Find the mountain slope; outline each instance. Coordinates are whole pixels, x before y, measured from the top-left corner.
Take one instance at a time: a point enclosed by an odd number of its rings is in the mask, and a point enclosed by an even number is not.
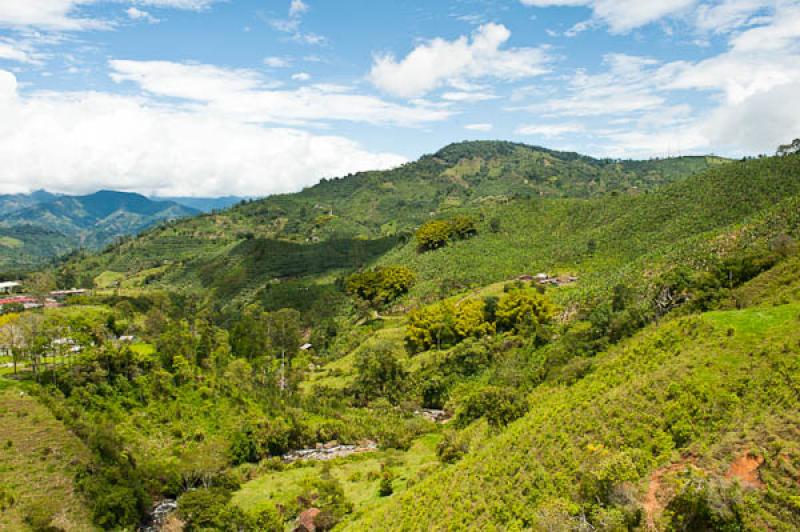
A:
[[[96,248],[108,243],[116,237],[135,233],[157,222],[197,214],[198,211],[181,206],[173,202],[156,202],[138,194],[109,191],[101,191],[85,196],[65,196],[5,215],[2,225],[9,226],[24,224],[35,225],[55,230],[78,242],[83,247]]]
[[[0,226],[0,271],[9,272],[20,270],[29,270],[33,268],[40,267],[52,258],[66,253],[72,249],[72,244],[69,238],[59,232],[42,227],[30,225],[19,225],[14,227],[6,228]]]
[[[282,195],[242,204],[223,212],[183,220],[168,227],[157,227],[131,242],[123,243],[98,256],[85,257],[73,265],[86,285],[104,271],[120,272],[138,280],[143,272],[170,265],[169,271],[157,274],[163,284],[209,288],[224,286],[227,294],[258,288],[273,279],[323,274],[319,268],[275,267],[268,270],[247,265],[251,251],[263,257],[271,249],[284,248],[287,263],[329,263],[332,271],[356,268],[377,258],[369,249],[381,248],[388,237],[406,242],[408,233],[433,215],[446,216],[454,212],[497,208],[506,203],[523,201],[528,197],[601,196],[610,198],[613,191],[626,197],[657,188],[724,162],[714,157],[691,157],[653,161],[602,161],[574,154],[503,142],[472,142],[451,145],[435,154],[393,170],[360,174],[324,181],[299,193]],[[329,261],[323,257],[333,249],[348,260]],[[219,275],[202,275],[202,271],[223,273]],[[292,247],[275,241],[292,242]],[[320,258],[309,261],[310,254]]]
[[[581,276],[579,286],[610,285],[632,272],[636,274],[655,267],[700,258],[706,262],[736,247],[768,244],[769,239],[783,233],[798,235],[800,220],[796,213],[800,198],[800,157],[783,157],[731,163],[690,177],[649,194],[579,200],[570,199],[518,201],[505,206],[488,206],[483,210],[485,222],[480,225],[477,236],[435,251],[419,254],[413,246],[398,247],[381,259],[383,264],[405,264],[417,273],[418,282],[412,293],[421,296],[437,293],[442,282],[456,286],[481,285],[522,274],[543,271],[567,271]],[[492,218],[499,220],[499,230],[491,231]]]
[[[592,521],[653,523],[669,518],[663,507],[675,496],[718,497],[708,504],[720,505],[717,526],[723,526],[728,507],[733,507],[746,529],[790,530],[800,526],[800,514],[795,513],[797,472],[791,465],[800,461],[797,402],[800,391],[800,361],[796,349],[800,336],[797,325],[800,306],[796,304],[716,313],[676,320],[653,327],[592,360],[588,376],[569,386],[543,384],[529,396],[532,412],[458,464],[432,475],[379,510],[349,524],[349,530],[441,530],[466,528],[567,530],[579,523],[583,512],[593,511]]]

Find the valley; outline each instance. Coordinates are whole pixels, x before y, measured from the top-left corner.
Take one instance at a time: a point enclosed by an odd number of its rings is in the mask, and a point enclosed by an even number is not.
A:
[[[400,168],[327,180],[302,192],[243,202],[224,210],[163,222],[98,251],[82,250],[22,278],[20,290],[43,308],[3,307],[0,328],[6,415],[48,426],[47,482],[70,494],[69,503],[44,508],[16,478],[42,474],[39,461],[19,461],[3,479],[4,518],[35,531],[41,522],[64,529],[130,529],[147,524],[160,501],[178,501],[159,526],[164,530],[292,530],[310,523],[318,530],[510,530],[792,530],[800,526],[797,499],[800,441],[796,406],[800,391],[800,155],[734,161],[703,157],[644,161],[604,161],[510,143],[456,144]],[[0,438],[18,447],[18,431],[34,431],[17,423]],[[55,288],[83,288],[45,305]],[[40,413],[20,415],[18,401]]]

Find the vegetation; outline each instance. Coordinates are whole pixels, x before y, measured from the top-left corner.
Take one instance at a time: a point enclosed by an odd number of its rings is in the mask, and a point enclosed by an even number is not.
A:
[[[96,287],[59,308],[9,309],[0,318],[1,394],[14,409],[39,409],[33,418],[6,411],[12,448],[45,419],[51,452],[34,447],[0,472],[0,506],[12,528],[132,529],[147,520],[153,503],[170,498],[187,530],[283,530],[304,522],[321,529],[746,530],[798,529],[798,391],[800,387],[800,157],[794,154],[732,163],[704,157],[641,162],[605,161],[507,143],[463,143],[390,172],[371,172],[322,183],[301,193],[242,203],[229,210],[158,226],[96,254],[76,253],[54,269],[26,277],[27,286],[42,296],[56,285]],[[65,500],[59,514],[19,481],[25,474],[39,478],[47,500]]]

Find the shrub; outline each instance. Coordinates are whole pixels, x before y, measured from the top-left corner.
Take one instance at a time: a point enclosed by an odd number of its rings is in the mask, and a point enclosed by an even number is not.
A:
[[[475,420],[484,417],[491,426],[496,428],[506,425],[524,415],[528,409],[527,399],[519,391],[503,387],[493,386],[486,386],[469,393],[464,397],[457,401],[455,422],[457,426],[464,427]]]
[[[409,269],[402,266],[393,266],[389,267],[381,267],[353,274],[348,277],[345,282],[345,288],[348,293],[356,296],[374,305],[387,304],[394,300],[408,291],[415,281],[415,274]]]
[[[683,532],[703,530],[712,530],[726,532],[736,532],[744,530],[742,520],[740,494],[734,486],[725,484],[720,481],[711,481],[690,468],[682,480],[682,488],[666,507],[665,513],[668,517],[671,530]]]
[[[406,374],[401,363],[394,352],[393,346],[387,342],[377,344],[373,350],[363,350],[358,353],[355,363],[356,377],[353,388],[356,398],[366,402],[376,398],[384,398],[395,404],[400,399],[404,388]]]
[[[384,472],[380,482],[379,487],[378,494],[382,497],[386,497],[392,495],[394,491],[392,481],[392,475],[388,472]]]
[[[443,247],[453,240],[460,239],[465,239],[477,234],[477,225],[475,219],[471,217],[463,215],[459,215],[449,220],[435,220],[425,223],[417,230],[416,235],[418,250],[422,252],[437,249]]]
[[[498,328],[502,330],[513,330],[522,331],[545,324],[551,320],[554,312],[552,307],[546,298],[535,290],[529,289],[512,290],[502,296],[498,302],[496,312]]]

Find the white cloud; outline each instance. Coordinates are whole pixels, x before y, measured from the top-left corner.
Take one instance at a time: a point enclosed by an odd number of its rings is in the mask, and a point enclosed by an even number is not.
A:
[[[301,15],[309,10],[309,6],[301,0],[291,0],[290,4],[289,13],[289,17],[296,17]]]
[[[464,129],[472,131],[487,132],[491,131],[493,129],[493,125],[489,123],[477,123],[473,124],[468,124],[464,126]]]
[[[666,76],[652,67],[657,63],[651,59],[620,54],[605,55],[604,62],[608,67],[608,71],[602,74],[591,75],[582,70],[578,71],[570,81],[565,90],[566,94],[527,106],[527,110],[547,116],[578,116],[582,117],[636,113],[663,107],[668,103],[665,97],[656,93],[653,88]]]
[[[554,138],[563,136],[569,134],[582,133],[586,130],[583,125],[575,123],[566,123],[562,124],[540,124],[520,126],[516,131],[517,134],[543,137],[548,138]]]
[[[536,7],[567,6],[573,7],[582,6],[592,9],[594,19],[601,21],[614,33],[624,33],[653,22],[667,16],[685,12],[696,3],[696,0],[520,0],[525,5]]]
[[[117,82],[132,81],[153,95],[188,100],[187,105],[200,106],[208,113],[224,115],[244,122],[298,125],[335,120],[380,124],[411,126],[443,120],[451,116],[451,111],[420,103],[410,106],[393,104],[372,96],[357,94],[342,86],[320,84],[292,90],[277,90],[277,83],[268,83],[252,70],[225,69],[209,65],[176,63],[164,61],[111,60],[112,78]]]
[[[118,0],[1,0],[0,5],[0,26],[11,27],[33,27],[51,30],[69,31],[99,29],[109,29],[113,27],[113,23],[103,19],[89,16],[82,12],[90,5],[106,3],[116,3]],[[187,10],[202,10],[219,0],[136,0],[131,3],[146,6]]]
[[[291,0],[288,12],[288,18],[284,19],[275,19],[270,21],[270,25],[275,29],[281,32],[292,34],[292,39],[298,42],[313,45],[320,45],[326,42],[325,37],[311,32],[305,32],[301,30],[303,16],[310,10],[310,6],[301,0]]]
[[[442,94],[442,99],[447,101],[458,102],[477,102],[497,99],[496,95],[490,92],[480,92],[458,91],[450,91]]]
[[[493,78],[504,80],[514,80],[533,77],[546,72],[545,65],[548,59],[544,48],[522,48],[500,49],[511,37],[511,32],[503,25],[491,23],[478,27],[470,38],[463,36],[453,41],[437,38],[419,45],[399,62],[391,53],[376,56],[368,78],[377,88],[394,95],[407,98],[418,97],[438,88],[474,79]]]
[[[267,66],[273,68],[288,68],[291,64],[291,60],[288,58],[276,56],[272,56],[264,58],[263,63]]]
[[[291,78],[292,80],[299,81],[303,82],[308,81],[311,79],[311,75],[307,73],[303,72],[299,72],[292,75]]]
[[[37,53],[31,45],[25,42],[16,41],[8,38],[0,37],[0,60],[4,60],[30,64],[41,64],[42,60],[41,54]]]
[[[132,6],[126,10],[126,14],[133,20],[143,20],[151,24],[155,24],[161,21],[155,17],[148,12],[144,11]]]
[[[763,8],[775,4],[769,0],[722,0],[722,1],[710,4],[697,5],[695,25],[698,29],[705,32],[724,33],[749,25]]]
[[[91,4],[95,0],[3,0],[0,4],[0,26],[15,27],[38,27],[47,29],[68,30],[98,29],[107,27],[107,23],[95,19],[82,17],[78,14],[79,8]]]
[[[71,93],[37,93],[27,96],[18,93],[15,75],[0,69],[0,159],[4,163],[0,176],[0,192],[28,191],[38,188],[77,193],[109,188],[162,195],[215,195],[230,194],[257,195],[297,190],[325,176],[334,176],[362,170],[393,167],[406,161],[403,157],[389,153],[372,153],[351,140],[336,136],[320,136],[293,129],[270,129],[193,109],[177,109],[153,103],[143,98],[91,92]]]

